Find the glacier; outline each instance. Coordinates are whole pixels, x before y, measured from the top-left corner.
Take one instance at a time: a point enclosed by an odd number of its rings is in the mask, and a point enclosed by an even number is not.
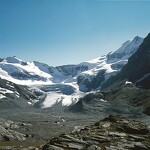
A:
[[[59,66],[55,67],[47,65],[47,64],[35,61],[31,62],[27,62],[16,57],[17,56],[9,57],[0,60],[0,78],[5,79],[14,83],[22,85],[27,85],[31,89],[39,89],[46,94],[46,99],[41,103],[42,108],[46,108],[55,105],[55,103],[61,102],[63,106],[67,106],[78,101],[78,99],[87,93],[91,91],[100,89],[102,84],[110,77],[117,74],[121,69],[128,62],[128,58],[134,54],[142,43],[144,38],[137,36],[131,40],[129,40],[122,44],[120,48],[113,52],[111,52],[106,55],[87,61],[81,63],[76,65],[67,65]]]

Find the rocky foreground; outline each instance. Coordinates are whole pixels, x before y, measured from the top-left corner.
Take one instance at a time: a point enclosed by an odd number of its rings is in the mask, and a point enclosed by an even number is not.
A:
[[[0,118],[0,141],[2,142],[7,141],[11,141],[16,140],[21,141],[26,139],[26,135],[23,134],[16,131],[14,130],[21,128],[25,126],[32,126],[29,124],[27,124],[19,122],[13,122],[13,121]]]
[[[42,147],[42,150],[149,150],[150,148],[150,127],[145,125],[141,122],[128,120],[124,118],[110,116],[106,118],[98,122],[97,122],[93,125],[89,126],[85,126],[85,127],[81,129],[75,128],[75,130],[68,134],[63,134],[50,140],[47,144]]]
[[[24,126],[28,126],[32,127],[31,124],[26,124],[19,122],[14,122],[9,120],[1,119],[0,120],[0,150],[150,150],[150,126],[145,125],[141,122],[133,120],[129,120],[125,118],[119,117],[109,116],[104,119],[99,121],[92,125],[88,126],[80,127],[82,126],[76,126],[73,131],[67,134],[62,134],[58,137],[55,137],[51,139],[48,143],[44,145],[43,144],[41,145],[37,140],[37,146],[33,145],[31,146],[28,142],[29,139],[26,141],[27,136],[25,135],[15,131],[16,129],[21,128]],[[20,142],[25,140],[26,142],[26,145],[23,146]],[[13,145],[12,146],[9,142],[13,143]],[[15,145],[15,142],[17,142],[17,145]]]

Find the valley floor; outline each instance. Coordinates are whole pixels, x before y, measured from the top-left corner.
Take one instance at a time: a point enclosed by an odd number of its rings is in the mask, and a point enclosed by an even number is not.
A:
[[[64,133],[68,133],[73,130],[74,130],[74,127],[80,127],[91,124],[100,119],[104,117],[105,116],[97,115],[91,115],[83,114],[69,113],[55,112],[55,113],[49,110],[41,110],[37,109],[33,110],[24,110],[16,109],[18,110],[13,110],[13,114],[11,110],[1,110],[1,113],[0,118],[4,118],[16,122],[21,122],[25,124],[31,124],[31,126],[25,126],[21,128],[15,129],[15,131],[28,135],[27,139],[24,141],[8,141],[2,142],[1,141],[0,146],[12,146],[16,145],[21,146],[19,145],[26,146],[39,146],[42,144],[47,142],[50,138],[55,137],[59,135]]]
[[[46,110],[38,109],[30,109],[26,110],[20,109],[19,109],[12,110],[1,110],[1,113],[0,118],[3,118],[11,120],[15,122],[21,122],[24,124],[31,124],[31,126],[24,126],[21,128],[15,129],[17,132],[25,134],[27,138],[25,141],[8,141],[2,142],[0,143],[0,147],[7,146],[19,146],[28,147],[30,146],[35,147],[39,147],[44,144],[48,142],[52,137],[56,137],[64,133],[68,133],[78,128],[80,129],[86,125],[90,125],[108,116],[110,114],[105,114],[100,112],[94,113],[72,113],[60,111],[56,109],[55,111],[50,109],[44,109]],[[141,116],[134,118],[131,114],[127,114],[130,116],[128,116],[129,118],[142,121],[149,125],[150,122],[150,117],[143,115],[145,116]]]

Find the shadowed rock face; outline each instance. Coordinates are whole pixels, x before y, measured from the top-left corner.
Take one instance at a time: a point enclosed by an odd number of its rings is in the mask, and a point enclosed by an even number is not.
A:
[[[90,126],[86,126],[82,129],[73,131],[67,135],[68,134],[63,134],[56,138],[51,139],[48,144],[47,144],[43,146],[43,150],[73,150],[112,150],[121,149],[142,150],[149,150],[150,148],[150,130],[147,126],[142,123],[141,122],[128,120],[124,118],[114,117],[115,116],[110,116],[100,121],[95,123],[95,124]]]
[[[3,110],[11,108],[11,109],[14,108],[12,109],[19,108],[29,108],[34,106],[29,105],[28,102],[32,102],[32,100],[36,99],[36,93],[32,93],[34,92],[28,87],[23,85],[18,85],[12,82],[0,78],[0,109],[4,109]]]
[[[99,87],[102,83],[104,80],[105,82],[105,74],[106,70],[100,70],[97,74],[96,76],[90,76],[91,79],[88,79],[86,76],[82,75],[78,76],[77,81],[77,82],[79,86],[80,91],[87,92],[88,92]]]
[[[103,88],[104,88],[108,87],[117,82],[122,81],[122,80],[127,79],[132,82],[136,83],[136,85],[141,86],[144,88],[149,89],[150,87],[150,53],[150,32],[146,38],[145,38],[143,42],[140,46],[138,50],[128,59],[128,62],[116,76],[112,77],[110,77],[102,87]]]

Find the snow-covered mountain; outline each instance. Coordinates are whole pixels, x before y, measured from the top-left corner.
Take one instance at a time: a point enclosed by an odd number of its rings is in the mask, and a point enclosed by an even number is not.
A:
[[[113,52],[110,52],[107,56],[107,62],[110,63],[117,62],[123,60],[128,60],[129,57],[135,53],[143,41],[143,38],[142,38],[138,36],[137,35],[134,39],[126,41],[127,42],[123,43],[121,47],[117,50]]]
[[[100,57],[86,62],[81,64],[83,64],[89,66],[90,66],[88,70],[83,72],[78,76],[77,81],[78,84],[81,91],[85,91],[84,92],[93,90],[97,88],[100,88],[101,86],[109,77],[117,74],[126,63],[127,65],[128,59],[128,58],[134,54],[142,43],[143,42],[143,38],[136,36],[134,39],[126,41],[127,42],[123,43],[121,47],[115,51],[113,52],[111,52],[105,56]]]
[[[40,97],[32,90],[30,90],[30,88],[28,86],[20,85],[14,83],[7,80],[1,79],[0,77],[0,109],[7,109],[14,108],[12,109],[19,108],[27,108],[32,107],[32,106],[36,101],[37,100],[41,100],[39,99]]]
[[[88,92],[95,89],[100,89],[101,85],[111,76],[117,74],[124,65],[128,62],[128,58],[136,51],[143,41],[143,38],[137,36],[132,40],[125,42],[119,49],[104,56],[99,57],[95,59],[88,61],[75,65],[68,65],[53,67],[46,64],[35,61],[31,62],[27,62],[17,58],[18,57],[8,57],[4,59],[0,59],[0,77],[7,80],[17,84],[25,85],[29,86],[36,91],[41,91],[37,93],[46,93],[46,97],[44,101],[40,105],[45,108],[45,107],[49,107],[56,103],[60,102],[64,105],[69,105],[73,102],[77,101],[79,97],[84,95],[84,92]]]
[[[128,62],[121,70],[116,76],[109,78],[105,84],[104,83],[103,88],[105,88],[113,85],[118,83],[118,82],[123,80],[127,80],[131,83],[135,83],[134,84],[145,89],[149,89],[150,87],[150,52],[150,32],[144,39],[144,40],[137,51],[128,59]]]

